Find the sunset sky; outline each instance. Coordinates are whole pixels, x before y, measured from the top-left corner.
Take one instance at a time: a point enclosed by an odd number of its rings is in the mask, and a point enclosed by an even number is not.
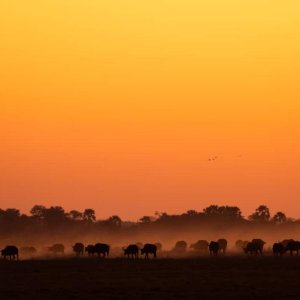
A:
[[[144,215],[153,215],[155,211],[177,213],[192,209],[201,210],[209,204],[238,205],[246,217],[260,204],[269,205],[272,213],[281,210],[291,217],[300,217],[300,0],[226,0],[154,0],[150,1],[132,0],[8,0],[0,3],[0,208],[16,207],[26,214],[34,204],[60,205],[67,209],[95,208],[98,219],[116,214],[125,219],[135,220]],[[208,161],[216,155],[216,160]]]

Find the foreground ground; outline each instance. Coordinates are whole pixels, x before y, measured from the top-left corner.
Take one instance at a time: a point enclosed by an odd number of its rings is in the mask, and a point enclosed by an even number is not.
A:
[[[31,260],[14,262],[0,260],[0,299],[243,299],[300,299],[300,257],[285,257],[281,258],[267,257],[204,257],[195,259],[160,259],[148,261],[142,260],[111,259],[107,260],[99,259]]]

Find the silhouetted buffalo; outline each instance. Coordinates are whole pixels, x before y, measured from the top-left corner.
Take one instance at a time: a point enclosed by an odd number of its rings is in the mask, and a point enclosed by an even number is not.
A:
[[[145,244],[143,248],[141,250],[141,255],[144,255],[145,253],[145,258],[147,259],[149,258],[149,254],[153,254],[153,257],[156,258],[157,246],[154,244]]]
[[[83,257],[84,251],[84,245],[85,244],[81,243],[77,242],[79,243],[74,243],[76,244],[72,247],[74,252],[75,252],[76,256],[80,256],[81,254]]]
[[[196,251],[203,253],[207,253],[208,251],[209,244],[208,241],[204,240],[200,240],[195,243],[190,245],[190,248],[194,249]]]
[[[218,254],[219,250],[219,246],[218,242],[214,241],[211,241],[209,245],[209,247],[210,255],[214,255],[216,256]]]
[[[187,243],[184,241],[178,241],[177,243],[176,241],[175,247],[173,249],[174,252],[179,254],[181,253],[185,253],[187,249]]]
[[[248,254],[253,255],[257,255],[262,253],[261,250],[261,246],[259,244],[251,242],[250,241],[244,249],[245,253]]]
[[[217,241],[219,245],[219,252],[223,254],[225,254],[227,249],[227,245],[228,243],[226,239],[220,239]]]
[[[64,254],[64,250],[65,248],[63,244],[55,244],[53,246],[49,247],[48,246],[48,251],[54,254],[60,254],[58,253]]]
[[[285,247],[284,246],[282,243],[274,243],[272,249],[274,257],[275,256],[281,256],[283,255],[285,251]]]
[[[4,258],[5,260],[7,256],[8,256],[10,260],[18,260],[19,258],[19,251],[17,247],[16,246],[8,245],[10,246],[6,246],[2,251],[1,249],[1,254]]]
[[[257,245],[259,254],[261,255],[263,254],[263,250],[265,242],[261,239],[253,239],[252,242],[253,243],[256,245]]]
[[[124,252],[124,255],[127,255],[128,259],[130,257],[134,258],[138,258],[139,250],[138,246],[134,244],[133,244],[129,245],[129,246],[125,248],[125,247],[123,248]]]
[[[92,244],[89,245],[85,247],[85,252],[89,253],[88,254],[88,256],[92,256],[94,253],[94,245],[90,245]]]
[[[26,256],[33,256],[37,253],[37,249],[35,247],[27,246],[23,246],[25,247],[21,247],[20,250],[20,254]]]
[[[109,256],[109,254],[110,246],[108,244],[98,243],[94,245],[93,250],[93,255],[94,253],[97,254],[100,258],[101,254],[103,257]]]
[[[284,248],[286,248],[289,243],[295,241],[292,239],[286,239],[282,241],[281,244],[283,244]]]
[[[300,242],[298,241],[290,241],[287,245],[285,249],[285,250],[290,252],[290,255],[293,255],[295,251],[297,256],[298,255],[299,255],[300,246]]]

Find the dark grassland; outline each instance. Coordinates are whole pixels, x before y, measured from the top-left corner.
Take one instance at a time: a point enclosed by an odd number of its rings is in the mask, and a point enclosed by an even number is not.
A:
[[[226,257],[207,257],[183,259],[132,260],[122,259],[64,259],[48,260],[0,261],[0,299],[7,299],[243,299],[300,299],[300,257],[255,257],[230,256]]]

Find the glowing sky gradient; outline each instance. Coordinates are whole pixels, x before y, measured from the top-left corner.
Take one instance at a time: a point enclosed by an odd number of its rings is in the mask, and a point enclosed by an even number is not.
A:
[[[260,204],[270,205],[272,212],[282,210],[292,217],[300,217],[300,2],[296,0],[253,0],[249,1],[231,0],[200,1],[196,0],[122,0],[103,1],[99,0],[8,0],[0,3],[0,102],[0,208],[17,207],[26,213],[35,204],[60,205],[68,209],[95,208],[99,218],[117,214],[126,219],[133,219],[159,211],[177,213],[192,209],[200,210],[211,203],[238,205],[247,216]],[[218,159],[210,163],[209,158],[216,155]]]

